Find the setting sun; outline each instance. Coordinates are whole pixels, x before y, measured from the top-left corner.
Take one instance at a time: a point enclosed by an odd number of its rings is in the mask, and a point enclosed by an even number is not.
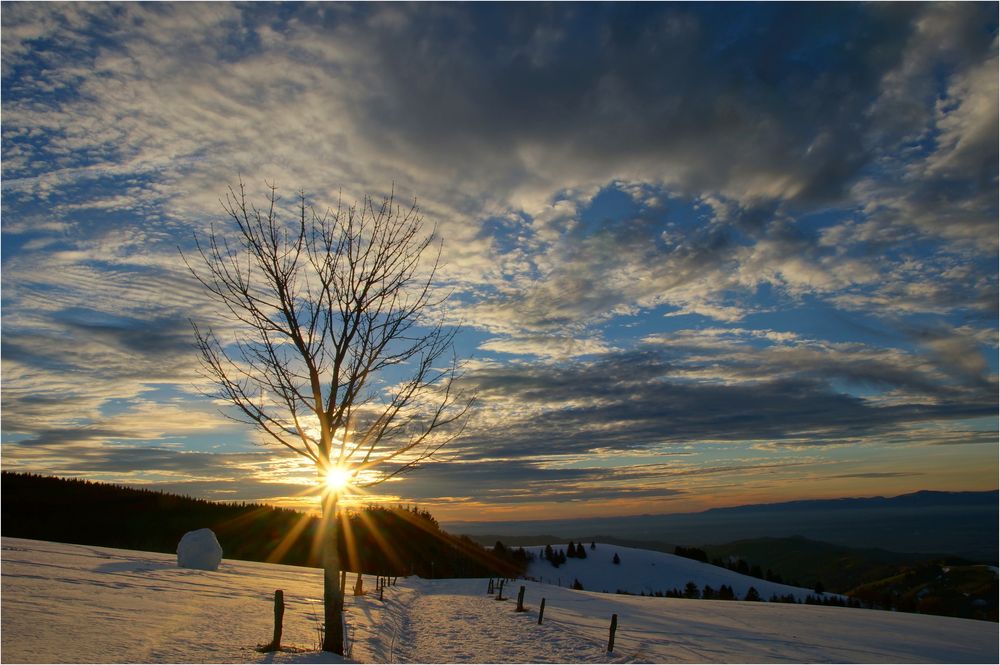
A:
[[[343,467],[336,466],[331,468],[326,472],[325,481],[327,490],[332,491],[339,491],[344,489],[351,481],[351,473]]]

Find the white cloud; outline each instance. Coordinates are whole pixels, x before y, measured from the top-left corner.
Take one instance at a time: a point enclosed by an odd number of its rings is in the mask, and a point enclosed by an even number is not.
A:
[[[489,339],[480,344],[479,348],[483,350],[507,354],[528,355],[557,360],[589,355],[606,353],[615,349],[605,344],[601,339],[579,339],[568,336],[550,335],[536,335],[532,336]]]
[[[499,40],[471,6],[296,5],[278,13],[274,4],[44,5],[18,3],[3,6],[4,234],[19,244],[3,256],[4,345],[16,358],[4,361],[5,430],[23,433],[49,428],[102,427],[158,440],[184,428],[172,410],[157,428],[144,425],[146,405],[106,423],[107,406],[166,382],[187,389],[199,380],[185,319],[209,320],[225,335],[227,325],[181,264],[175,247],[222,218],[218,198],[240,175],[256,193],[267,178],[289,193],[303,187],[320,205],[395,188],[402,199],[415,195],[444,242],[441,291],[455,290],[448,319],[490,333],[481,350],[565,363],[584,356],[624,354],[612,333],[619,317],[668,306],[674,316],[703,316],[720,323],[718,329],[645,334],[645,343],[693,350],[677,376],[720,385],[829,376],[869,379],[873,367],[907,388],[894,399],[917,401],[932,382],[984,380],[981,352],[965,337],[990,337],[978,320],[996,310],[996,269],[975,261],[994,258],[996,246],[997,42],[982,43],[983,6],[864,7],[839,19],[852,44],[824,46],[813,39],[814,23],[791,17],[763,26],[830,61],[831,73],[822,76],[761,46],[759,35],[732,34],[733,43],[719,43],[696,6],[645,6],[654,16],[631,34],[618,34],[617,6],[595,8],[596,34],[567,30],[565,7],[512,6],[505,39]],[[970,333],[926,341],[926,356],[801,339],[795,332],[724,327],[808,297],[880,318],[971,315]],[[491,428],[549,413],[550,405],[486,395],[480,415]],[[627,193],[639,211],[627,218],[586,220],[598,194],[609,188]],[[637,410],[582,426],[628,430],[649,415]],[[607,396],[559,396],[559,409],[604,403]],[[534,368],[508,358],[481,371],[513,368],[528,376]],[[832,213],[837,221],[818,229],[808,215]],[[761,287],[772,287],[773,304],[755,298]]]

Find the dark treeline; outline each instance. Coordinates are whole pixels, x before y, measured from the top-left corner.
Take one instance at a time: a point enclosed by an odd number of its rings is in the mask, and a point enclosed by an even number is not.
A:
[[[169,553],[173,553],[183,533],[208,526],[216,533],[226,558],[321,567],[318,539],[319,519],[296,511],[251,503],[219,503],[154,491],[86,481],[3,472],[0,487],[2,494],[1,530],[4,536]],[[339,545],[343,564],[348,571],[400,576],[449,577],[515,576],[522,574],[529,558],[525,551],[501,547],[488,550],[466,538],[444,533],[429,512],[415,508],[371,506],[343,514]]]
[[[565,563],[570,558],[586,559],[588,555],[584,547],[582,542],[577,544],[570,540],[566,550],[561,549],[555,549],[550,545],[546,545],[543,549],[539,551],[539,557],[549,562],[556,568]],[[596,544],[592,542],[590,547],[596,550]]]
[[[755,587],[751,586],[741,598],[732,587],[724,584],[716,589],[707,584],[700,588],[695,582],[689,580],[684,589],[673,589],[648,593],[644,591],[638,595],[659,597],[716,600],[738,600],[759,602],[764,600]],[[808,594],[804,600],[799,600],[792,594],[781,595],[773,594],[768,601],[776,603],[791,603],[861,608],[865,606],[858,600],[820,593],[816,595]],[[618,594],[632,595],[623,590],[617,590]]]
[[[709,560],[708,554],[702,548],[677,546],[674,551],[675,555],[695,560],[731,570],[741,574],[772,582],[794,586],[803,586],[796,581],[786,582],[781,575],[773,571],[769,568],[765,570],[758,565],[751,565],[743,559],[738,557],[730,557],[724,562],[719,556]],[[814,586],[817,593],[823,593],[823,586],[821,582],[817,582]]]
[[[824,584],[817,578],[812,586],[815,595],[810,594],[804,600],[805,604],[834,605],[930,614],[994,621],[998,620],[998,586],[997,577],[988,566],[970,565],[955,557],[913,563],[884,571],[885,577],[838,592],[849,598],[826,594]],[[719,557],[709,558],[704,549],[678,546],[673,551],[677,555],[722,567],[748,576],[781,584],[803,587],[797,580],[787,581],[779,574],[731,554],[725,561]],[[685,590],[674,589],[653,594],[668,597],[735,599],[722,588],[713,596],[711,587],[706,587],[699,596],[693,595],[690,582]],[[771,602],[798,602],[792,595],[776,596],[771,597]],[[853,560],[845,558],[845,566]]]

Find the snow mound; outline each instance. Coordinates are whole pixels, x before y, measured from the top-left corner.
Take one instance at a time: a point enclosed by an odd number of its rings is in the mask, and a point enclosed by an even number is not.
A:
[[[223,554],[223,550],[212,529],[204,528],[185,533],[179,542],[177,549],[177,567],[213,571],[218,570]]]

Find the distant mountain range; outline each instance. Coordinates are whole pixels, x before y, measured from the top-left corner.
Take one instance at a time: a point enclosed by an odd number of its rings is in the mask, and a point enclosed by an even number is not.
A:
[[[996,509],[1000,494],[998,490],[979,492],[955,492],[923,490],[915,492],[891,497],[876,496],[872,497],[856,497],[814,500],[802,500],[765,504],[753,504],[741,506],[709,509],[704,513],[751,512],[764,510],[777,511],[810,511],[830,509],[837,510],[902,507],[979,506],[991,506]]]
[[[711,509],[704,512],[603,518],[491,522],[450,522],[443,525],[450,531],[471,536],[526,537],[548,534],[561,539],[591,540],[598,536],[637,541],[689,545],[723,544],[736,540],[768,537],[777,538],[797,536],[854,548],[878,548],[895,552],[959,556],[972,561],[996,564],[998,555],[1000,493],[994,490],[981,492],[955,492],[923,491],[892,497],[847,498],[830,500],[807,500]]]

